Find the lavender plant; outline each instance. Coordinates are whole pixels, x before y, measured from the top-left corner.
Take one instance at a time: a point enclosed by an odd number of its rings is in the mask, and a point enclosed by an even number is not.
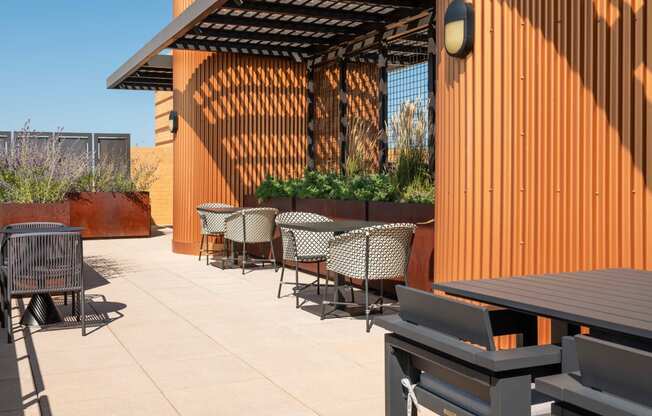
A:
[[[0,160],[0,202],[31,203],[48,203],[59,202],[65,199],[66,194],[75,190],[79,180],[89,169],[88,162],[85,158],[65,152],[59,139],[60,130],[48,139],[38,138],[27,121],[14,143]]]
[[[61,129],[50,138],[41,138],[31,129],[28,121],[6,153],[0,157],[0,202],[27,203],[54,203],[64,201],[67,195],[74,192],[136,192],[147,191],[155,180],[159,163],[158,159],[152,158],[145,160],[134,159],[130,166],[103,159],[93,168],[85,154],[65,151],[60,139]]]

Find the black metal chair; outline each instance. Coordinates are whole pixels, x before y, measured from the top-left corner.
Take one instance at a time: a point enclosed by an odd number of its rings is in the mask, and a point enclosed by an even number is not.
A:
[[[83,254],[82,239],[80,233],[59,233],[55,231],[46,233],[13,234],[6,241],[7,260],[6,265],[0,266],[0,274],[3,294],[2,299],[3,325],[7,329],[8,341],[12,343],[11,299],[15,297],[69,293],[73,293],[73,311],[77,316],[77,320],[81,321],[82,335],[85,335],[85,307],[83,272]]]
[[[576,355],[579,371],[539,378],[535,381],[536,390],[555,399],[551,413],[556,416],[626,416],[652,415],[652,353],[638,349],[583,335],[573,337],[572,342],[564,342],[564,354]]]
[[[9,224],[4,227],[6,229],[47,229],[55,229],[59,227],[64,227],[66,224],[55,222],[23,222],[21,223],[15,223]],[[5,247],[5,236],[3,232],[0,236],[0,247]],[[4,258],[5,254],[3,250],[0,250],[0,264],[4,264]]]
[[[401,308],[399,315],[384,316],[377,319],[377,324],[393,333],[385,335],[386,416],[403,416],[410,413],[416,414],[416,402],[440,415],[491,416],[522,416],[531,414],[532,397],[531,384],[533,377],[560,373],[561,349],[553,345],[537,346],[536,317],[525,315],[502,309],[493,310],[403,286],[396,286]],[[519,344],[525,346],[510,350],[496,350],[493,336],[519,334]]]

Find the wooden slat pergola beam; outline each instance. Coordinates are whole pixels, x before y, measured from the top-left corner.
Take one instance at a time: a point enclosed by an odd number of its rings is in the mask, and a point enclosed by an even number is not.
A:
[[[432,0],[346,0],[345,3],[352,3],[370,6],[390,7],[395,8],[402,9],[417,10],[421,10],[433,7]]]
[[[308,32],[322,34],[353,36],[361,35],[368,32],[364,27],[339,26],[319,23],[305,22],[299,22],[291,20],[270,19],[216,14],[207,17],[203,22],[213,24],[219,24],[237,27],[239,26],[260,29],[276,29],[294,31]]]
[[[269,56],[279,56],[292,58],[297,60],[301,60],[311,55],[311,48],[305,48],[277,46],[237,42],[215,42],[204,40],[199,40],[179,39],[171,47],[177,49],[204,51],[217,51]]]
[[[263,32],[257,32],[246,30],[230,30],[206,28],[199,27],[194,29],[193,33],[202,36],[235,39],[276,42],[283,43],[295,43],[332,46],[337,43],[337,39],[311,36],[304,36]]]
[[[257,1],[245,0],[240,6],[233,3],[227,3],[222,10],[234,10],[247,12],[266,13],[270,14],[297,17],[302,17],[363,23],[374,25],[379,24],[379,14],[354,11],[350,11],[345,9],[336,9],[327,7],[309,6],[281,3],[275,3],[263,1]]]

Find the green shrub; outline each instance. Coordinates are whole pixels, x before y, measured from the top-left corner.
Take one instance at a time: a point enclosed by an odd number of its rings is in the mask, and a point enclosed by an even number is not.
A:
[[[379,174],[369,175],[343,176],[332,173],[322,173],[308,170],[302,178],[285,181],[269,176],[263,181],[256,191],[256,197],[260,200],[282,197],[315,198],[325,199],[344,200],[391,201],[398,199],[398,192],[389,176]]]
[[[425,203],[430,204],[434,203],[434,185],[431,179],[426,177],[422,177],[415,180],[405,188],[401,198],[401,202],[410,203]]]

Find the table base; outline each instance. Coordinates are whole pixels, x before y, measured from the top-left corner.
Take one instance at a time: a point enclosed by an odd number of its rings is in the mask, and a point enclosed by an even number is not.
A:
[[[51,296],[47,294],[35,294],[31,299],[27,307],[20,320],[20,324],[26,326],[41,326],[59,323],[63,321],[63,320]]]

